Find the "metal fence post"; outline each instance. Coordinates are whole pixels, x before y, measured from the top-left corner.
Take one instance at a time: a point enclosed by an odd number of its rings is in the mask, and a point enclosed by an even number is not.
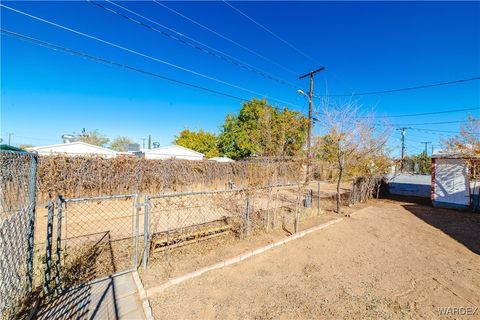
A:
[[[145,210],[144,211],[144,233],[143,254],[143,260],[142,258],[143,269],[146,269],[148,264],[149,248],[149,199],[147,195],[145,195],[144,206]]]
[[[135,233],[134,256],[134,260],[133,264],[135,271],[138,267],[138,260],[139,252],[138,254],[139,244],[139,216],[141,203],[140,202],[140,195],[137,193],[135,197]]]
[[[320,215],[320,181],[317,181],[317,215]]]
[[[62,215],[63,199],[61,195],[58,195],[57,202],[57,231],[56,248],[56,252],[55,275],[55,285],[57,293],[61,292],[60,288],[61,268],[61,247]]]
[[[250,197],[251,196],[247,195],[246,200],[246,207],[245,224],[245,237],[248,237],[250,233],[250,209],[251,211],[250,202]]]
[[[54,205],[54,201],[50,200],[47,206],[48,211],[47,226],[47,232],[46,247],[45,260],[44,283],[44,287],[43,287],[45,294],[49,294],[50,292],[51,273],[52,259],[52,247],[53,227]]]
[[[31,292],[33,280],[33,267],[34,245],[35,218],[36,202],[36,180],[37,166],[38,156],[35,154],[31,154],[31,164],[29,180],[29,190],[28,188],[29,203],[31,206],[29,220],[28,244],[27,255],[27,273],[27,290]]]
[[[356,187],[355,182],[352,182],[351,195],[351,202],[354,206],[356,202]]]

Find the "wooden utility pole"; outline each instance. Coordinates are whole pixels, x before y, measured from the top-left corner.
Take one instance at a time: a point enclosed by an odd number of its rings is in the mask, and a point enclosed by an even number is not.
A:
[[[318,69],[310,72],[299,77],[300,80],[309,77],[310,79],[310,83],[308,96],[309,100],[308,125],[307,140],[307,167],[306,182],[308,182],[310,178],[311,172],[311,133],[312,127],[313,105],[313,95],[314,79],[314,75],[319,72],[323,71],[326,67],[322,67]]]
[[[404,163],[405,153],[405,130],[408,128],[404,127],[396,130],[401,130],[402,138],[401,158],[400,171],[403,172]]]

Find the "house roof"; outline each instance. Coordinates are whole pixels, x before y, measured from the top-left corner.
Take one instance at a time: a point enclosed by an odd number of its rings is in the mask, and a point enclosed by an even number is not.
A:
[[[169,149],[173,149],[171,148],[179,149],[186,152],[186,154],[180,154],[183,155],[192,155],[192,154],[200,156],[204,156],[204,154],[178,145],[172,145],[168,146],[165,146],[157,148],[152,149],[142,150],[146,153],[161,154],[171,154],[166,151]]]
[[[0,146],[0,150],[6,151],[10,151],[21,152],[25,153],[28,152],[22,149],[5,144],[1,144]]]
[[[455,152],[444,150],[438,150],[432,154],[431,158],[435,158],[454,159],[475,159],[480,158],[480,155],[469,154],[467,153]]]
[[[49,145],[33,147],[28,149],[30,151],[43,151],[47,150],[48,151],[54,152],[56,151],[51,149],[53,149],[65,147],[72,146],[80,145],[88,147],[92,149],[98,150],[98,152],[106,153],[114,155],[118,153],[117,152],[108,148],[103,147],[90,144],[80,141],[77,141],[73,142],[65,143]],[[61,151],[57,151],[60,153],[65,152],[63,153],[67,153],[69,152]]]
[[[224,156],[220,157],[214,157],[207,160],[211,160],[221,162],[234,162],[234,160],[228,157]]]

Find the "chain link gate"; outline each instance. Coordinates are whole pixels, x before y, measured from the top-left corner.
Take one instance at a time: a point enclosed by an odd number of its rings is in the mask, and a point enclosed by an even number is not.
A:
[[[23,301],[32,289],[33,277],[33,254],[34,246],[36,175],[38,158],[36,154],[18,151],[0,150],[0,282],[0,318],[8,318],[14,316]]]
[[[142,213],[143,204],[139,202],[140,198],[139,194],[120,195],[76,198],[64,198],[59,196],[56,202],[50,201],[47,207],[48,211],[47,238],[45,249],[45,260],[44,289],[45,293],[53,293],[53,287],[59,293],[95,279],[106,277],[136,270],[139,264],[139,250],[143,247],[140,243],[140,232],[143,232],[143,227],[139,224]]]

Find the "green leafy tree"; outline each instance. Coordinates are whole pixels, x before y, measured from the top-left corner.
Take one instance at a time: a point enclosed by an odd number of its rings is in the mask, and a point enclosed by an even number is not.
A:
[[[109,141],[109,139],[106,135],[102,134],[97,130],[94,130],[80,136],[79,135],[79,140],[86,143],[93,144],[91,145],[103,146],[107,145]]]
[[[256,155],[259,156],[297,156],[302,153],[306,138],[307,124],[307,119],[301,113],[287,109],[279,110],[268,104],[265,99],[261,100],[255,98],[250,101],[243,103],[242,108],[238,114],[231,114],[227,115],[218,139],[218,145],[220,152],[231,158],[237,159]]]
[[[320,160],[330,164],[335,162],[335,157],[337,150],[337,145],[334,140],[332,136],[328,134],[315,138],[314,146],[313,147],[315,155],[316,153],[316,158]]]
[[[127,137],[123,136],[120,136],[116,138],[110,143],[110,148],[116,151],[122,152],[126,152],[127,150],[127,146],[130,144],[134,144],[135,142],[131,139]]]
[[[173,142],[174,144],[188,148],[204,154],[208,158],[219,156],[220,154],[217,148],[217,138],[215,134],[207,132],[202,129],[198,131],[192,131],[188,129],[184,129],[175,138]]]
[[[413,156],[413,161],[418,164],[418,173],[423,174],[431,174],[431,157],[430,157],[424,152],[421,153],[415,156]]]

